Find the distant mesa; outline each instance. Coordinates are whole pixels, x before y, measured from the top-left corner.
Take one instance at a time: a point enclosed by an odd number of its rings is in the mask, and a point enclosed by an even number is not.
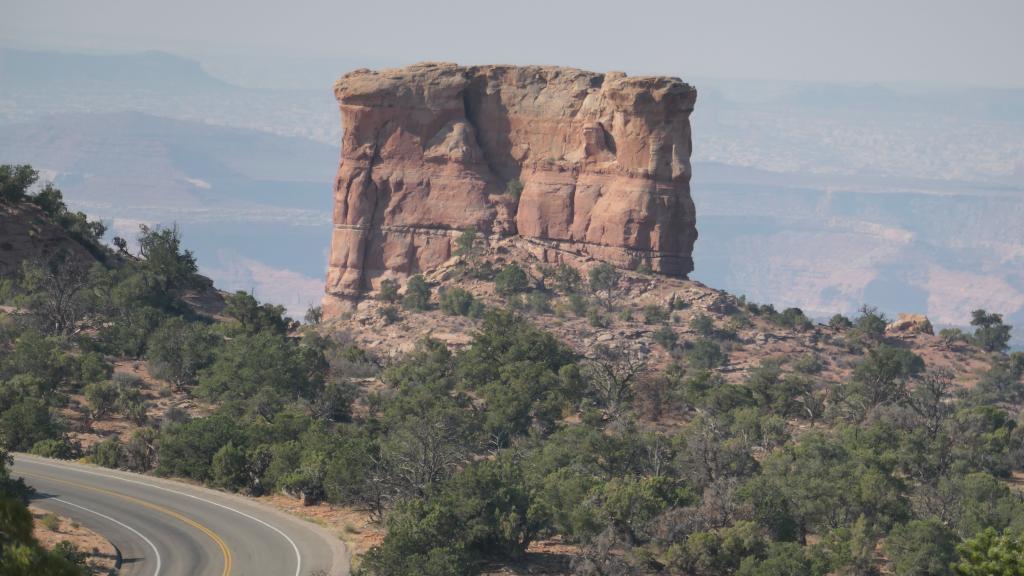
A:
[[[423,63],[404,68],[378,71],[358,70],[345,75],[334,85],[344,128],[341,163],[335,182],[334,225],[324,307],[329,316],[373,289],[385,278],[399,279],[434,268],[451,257],[456,236],[472,226],[485,235],[518,236],[532,244],[545,262],[557,262],[566,255],[589,257],[631,270],[643,266],[663,274],[684,278],[693,268],[692,249],[697,236],[694,204],[690,195],[691,115],[697,90],[675,77],[630,77],[618,72],[603,74],[567,68],[531,66],[460,66],[449,63]]]

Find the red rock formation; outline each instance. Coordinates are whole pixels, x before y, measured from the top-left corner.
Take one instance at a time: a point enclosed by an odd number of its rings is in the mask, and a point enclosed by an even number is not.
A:
[[[341,303],[373,289],[385,277],[402,277],[434,267],[450,257],[455,236],[472,225],[485,234],[517,234],[541,246],[545,258],[557,261],[561,252],[590,256],[628,269],[646,264],[654,271],[681,277],[692,271],[692,248],[697,236],[694,207],[689,191],[691,145],[689,119],[696,98],[696,89],[672,77],[628,77],[621,73],[600,74],[565,68],[497,66],[463,67],[452,64],[424,63],[406,68],[380,71],[358,70],[342,77],[335,86],[344,128],[341,165],[335,183],[334,224],[325,305],[329,315]],[[516,179],[523,187],[518,201],[505,190]]]

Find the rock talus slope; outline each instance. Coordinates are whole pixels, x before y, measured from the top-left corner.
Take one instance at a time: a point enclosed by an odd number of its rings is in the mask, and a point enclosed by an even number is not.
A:
[[[603,74],[559,67],[461,66],[444,63],[424,63],[405,68],[379,71],[358,70],[345,75],[334,85],[344,128],[341,163],[335,182],[334,225],[324,307],[329,316],[388,278],[399,279],[435,267],[451,257],[456,236],[472,226],[485,235],[518,235],[534,244],[545,261],[559,261],[563,253],[589,257],[629,269],[644,265],[663,274],[684,277],[693,269],[691,253],[697,236],[694,205],[689,192],[691,140],[689,117],[696,99],[696,89],[673,77],[631,77],[615,72]]]

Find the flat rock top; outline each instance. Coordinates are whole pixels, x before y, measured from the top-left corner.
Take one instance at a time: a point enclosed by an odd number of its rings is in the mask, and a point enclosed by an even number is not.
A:
[[[442,100],[460,91],[471,82],[479,80],[521,87],[533,85],[562,87],[568,92],[585,96],[589,91],[642,92],[650,93],[656,101],[667,95],[683,95],[691,99],[695,97],[696,89],[678,78],[666,76],[629,76],[622,72],[599,73],[567,67],[532,65],[525,66],[503,65],[462,66],[450,62],[422,62],[407,67],[377,70],[359,69],[345,74],[335,84],[335,94],[339,101],[355,104],[387,94],[398,100],[404,100],[410,97],[420,100]]]

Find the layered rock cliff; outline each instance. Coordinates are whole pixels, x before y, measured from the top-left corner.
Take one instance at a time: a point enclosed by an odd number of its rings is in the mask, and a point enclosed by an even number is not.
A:
[[[344,128],[341,163],[335,183],[334,224],[325,300],[327,313],[375,288],[383,278],[398,278],[433,268],[451,257],[455,237],[470,226],[487,235],[518,235],[538,246],[547,261],[558,261],[562,253],[589,256],[627,269],[645,265],[662,274],[684,277],[692,270],[692,248],[697,236],[694,206],[689,192],[691,143],[689,118],[697,91],[678,79],[665,77],[629,77],[621,73],[600,74],[562,67],[462,66],[445,63],[424,63],[401,69],[377,71],[359,70],[345,75],[334,85]]]

